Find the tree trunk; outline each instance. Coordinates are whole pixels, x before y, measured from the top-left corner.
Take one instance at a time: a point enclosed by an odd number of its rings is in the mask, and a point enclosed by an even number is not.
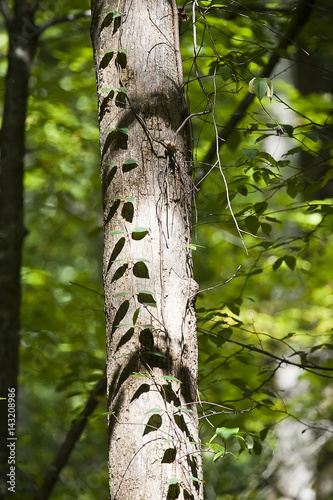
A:
[[[3,117],[0,140],[0,304],[0,397],[8,397],[8,388],[15,389],[17,405],[17,385],[20,321],[20,302],[21,296],[20,273],[22,248],[25,231],[23,220],[23,181],[25,142],[25,124],[28,94],[28,88],[31,65],[36,48],[37,39],[34,21],[34,12],[22,2],[16,2],[14,15],[11,19],[8,12],[5,16],[9,36],[10,46],[8,56],[8,67],[5,86]],[[1,438],[0,449],[0,499],[7,492],[8,455],[7,441],[8,433],[8,412],[3,409],[0,413],[0,434]]]
[[[108,381],[110,498],[119,500],[138,499],[202,499],[201,460],[196,406],[197,354],[194,301],[197,288],[193,279],[190,248],[191,158],[185,126],[177,133],[186,116],[182,87],[182,71],[178,34],[178,14],[176,1],[162,0],[142,0],[122,1],[92,0],[92,33],[99,103],[100,137],[104,215],[104,280],[107,347],[107,373]]]

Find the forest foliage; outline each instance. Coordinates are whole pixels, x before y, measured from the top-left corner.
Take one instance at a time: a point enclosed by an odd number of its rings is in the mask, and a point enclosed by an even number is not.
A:
[[[282,447],[279,423],[287,418],[300,424],[299,433],[313,432],[325,438],[313,461],[319,470],[332,455],[332,377],[333,231],[332,180],[333,176],[332,93],[332,9],[327,2],[187,1],[180,15],[181,46],[184,69],[184,88],[188,103],[193,135],[193,215],[194,273],[200,289],[197,299],[199,354],[199,407],[208,499],[267,498],[267,482],[274,483],[273,474],[264,480],[262,475]],[[22,273],[23,292],[20,364],[18,489],[25,498],[34,498],[64,437],[84,406],[94,385],[104,376],[105,348],[101,268],[102,256],[102,226],[96,90],[88,18],[50,26],[41,36],[30,80],[25,163],[25,224],[29,233],[25,240]],[[90,500],[107,496],[107,451],[105,402],[101,396],[101,404],[91,417],[80,441],[76,445],[51,498]],[[57,5],[57,17],[89,7],[88,2],[70,2]],[[37,11],[37,22],[42,23],[55,16],[53,3],[45,1]],[[3,80],[6,73],[7,38],[2,29],[0,72]],[[300,9],[309,10],[307,18],[299,16]],[[266,74],[273,58],[276,64]]]

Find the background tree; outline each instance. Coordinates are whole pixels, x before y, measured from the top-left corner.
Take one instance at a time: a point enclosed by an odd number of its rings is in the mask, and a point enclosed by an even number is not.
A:
[[[22,246],[25,230],[23,224],[23,160],[25,145],[25,125],[28,94],[28,83],[31,65],[36,48],[36,41],[34,19],[34,9],[30,8],[23,13],[24,5],[17,3],[12,17],[6,3],[1,2],[1,8],[10,39],[10,48],[8,54],[8,67],[6,77],[2,124],[0,139],[1,155],[0,182],[0,318],[1,369],[0,376],[0,393],[5,396],[10,388],[17,389],[19,337],[20,325],[20,300],[21,294],[20,275]],[[0,418],[0,430],[1,440],[0,463],[3,468],[7,461],[6,439],[8,427],[7,412],[2,411]]]

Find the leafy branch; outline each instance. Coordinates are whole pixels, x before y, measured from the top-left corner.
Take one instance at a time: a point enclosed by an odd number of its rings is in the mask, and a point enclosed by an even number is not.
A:
[[[315,0],[300,0],[296,9],[297,14],[294,19],[286,34],[281,36],[283,37],[278,46],[274,51],[265,67],[261,70],[260,78],[269,78],[273,70],[281,58],[280,52],[293,43],[295,38],[300,32],[306,23],[312,11]],[[243,117],[247,109],[248,109],[254,98],[254,94],[248,94],[240,103],[237,108],[231,116],[229,120],[218,132],[218,139],[214,138],[203,160],[203,164],[211,164],[216,156],[217,148],[223,145],[223,144],[234,130]]]
[[[284,364],[287,365],[294,366],[310,373],[326,378],[333,379],[333,375],[327,375],[324,373],[319,372],[333,372],[333,367],[325,367],[312,362],[308,364],[304,362],[301,363],[292,361],[284,356],[280,356],[273,353],[263,348],[259,348],[253,345],[254,344],[249,344],[229,338],[225,337],[223,341],[239,346],[243,349],[245,349],[250,352],[255,352],[270,358],[279,363],[280,366]],[[212,337],[219,337],[213,334],[209,331],[202,328],[198,328],[198,331],[203,334]],[[300,355],[302,353],[294,353]]]
[[[38,500],[47,500],[50,496],[56,483],[57,483],[61,471],[65,466],[75,446],[83,432],[88,422],[89,418],[99,404],[99,398],[105,394],[106,388],[106,377],[97,382],[88,399],[84,408],[78,417],[73,423],[71,428],[68,432],[67,435],[60,448],[53,463],[44,478],[43,484],[37,493],[35,499]]]

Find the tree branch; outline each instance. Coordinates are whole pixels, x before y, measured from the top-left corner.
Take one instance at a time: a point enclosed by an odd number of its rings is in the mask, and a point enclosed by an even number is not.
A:
[[[97,382],[83,410],[73,424],[61,446],[55,459],[50,469],[45,476],[43,484],[36,496],[36,500],[46,500],[49,498],[54,487],[59,478],[60,473],[66,464],[75,445],[78,441],[87,424],[88,418],[94,411],[98,404],[98,396],[104,395],[106,390],[106,377]]]
[[[274,68],[281,58],[279,52],[286,49],[291,43],[293,43],[296,36],[301,30],[308,20],[315,2],[315,0],[300,0],[296,10],[297,14],[293,22],[273,54],[271,56],[267,64],[260,74],[260,77],[269,77]],[[246,111],[252,102],[255,96],[254,94],[248,94],[240,103],[237,109],[233,113],[227,123],[219,130],[218,135],[221,141],[220,148],[234,130],[237,125],[243,118]],[[203,164],[212,164],[216,155],[217,147],[216,138],[212,143],[203,161]]]
[[[322,372],[329,372],[333,373],[333,367],[326,367],[313,363],[308,364],[295,362],[288,359],[283,356],[279,356],[274,354],[273,353],[262,348],[258,348],[252,344],[248,344],[229,338],[225,338],[224,340],[230,343],[241,347],[251,352],[255,352],[261,354],[274,360],[281,366],[282,364],[294,366],[298,368],[318,376],[325,378],[333,379],[333,375],[327,375]],[[204,334],[208,335],[211,333],[203,329],[198,328],[198,331]]]
[[[70,14],[59,17],[56,17],[47,21],[38,27],[38,35],[42,34],[46,29],[52,26],[66,22],[72,22],[76,20],[77,19],[84,17],[88,18],[91,17],[91,12],[90,10],[86,10],[75,14]]]

